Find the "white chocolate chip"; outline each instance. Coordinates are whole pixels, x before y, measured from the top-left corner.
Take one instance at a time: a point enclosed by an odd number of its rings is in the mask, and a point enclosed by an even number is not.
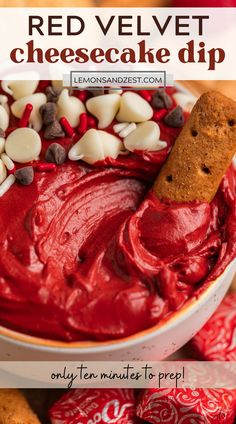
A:
[[[14,102],[11,107],[11,110],[14,116],[18,117],[16,118],[21,118],[25,109],[26,104],[32,104],[33,108],[29,119],[29,123],[31,124],[33,129],[36,131],[40,131],[40,130],[42,126],[42,119],[39,110],[41,106],[47,102],[46,94],[42,93],[35,93],[30,96],[24,97]]]
[[[107,94],[91,98],[86,102],[86,106],[89,112],[93,115],[98,119],[98,128],[102,129],[107,127],[111,124],[117,113],[119,109],[120,101],[120,95],[116,94]]]
[[[73,128],[77,127],[79,124],[79,118],[81,114],[82,113],[86,112],[85,106],[84,106],[83,102],[74,96],[69,96],[69,93],[68,89],[63,89],[60,95],[57,103],[58,109],[58,119],[62,118],[60,117],[65,117]]]
[[[89,129],[83,136],[69,151],[68,156],[70,160],[77,160],[83,157],[85,161],[92,164],[97,161],[103,159],[103,150],[98,131],[94,129]]]
[[[0,158],[0,184],[6,179],[7,175],[7,170],[5,165],[3,161]]]
[[[89,164],[93,164],[98,161],[103,160],[107,157],[111,157],[115,159],[123,149],[123,145],[121,141],[113,135],[104,131],[93,129],[89,129],[84,135],[70,150],[68,156],[70,160],[75,160],[82,159]]]
[[[153,114],[153,110],[149,103],[139,95],[135,93],[131,92],[125,92],[121,97],[120,109],[116,117],[119,122],[134,122],[138,123],[150,120]]]
[[[130,133],[136,129],[136,124],[134,123],[130,123],[128,126],[121,131],[120,131],[119,135],[122,139],[123,138],[127,137]]]
[[[126,148],[131,151],[138,150],[146,150],[151,151],[160,150],[159,146],[160,146],[159,142],[160,134],[160,129],[157,123],[153,121],[148,121],[137,125],[136,129],[129,134],[124,140],[124,144]]]
[[[14,175],[10,174],[12,175],[8,175],[8,177],[4,180],[0,186],[0,197],[2,197],[10,188],[15,182],[16,179]]]
[[[166,141],[159,140],[156,145],[156,149],[154,150],[159,151],[165,149],[167,146],[168,145]]]
[[[191,111],[193,107],[195,102],[192,96],[189,95],[184,93],[176,93],[172,95],[177,105],[181,106],[183,110],[187,112],[191,112]]]
[[[34,93],[37,88],[39,82],[39,78],[38,80],[3,80],[1,83],[2,89],[7,93],[11,95],[16,100],[20,99],[20,98],[28,96]]]
[[[15,168],[15,166],[13,162],[7,154],[3,153],[1,155],[1,159],[5,165],[8,170],[11,171]]]
[[[28,128],[18,128],[9,134],[6,140],[5,149],[8,156],[14,161],[20,163],[26,163],[31,161],[37,159],[41,151],[41,139],[39,135],[35,130]]]
[[[0,128],[4,131],[8,128],[9,124],[9,116],[6,110],[3,106],[0,105]]]
[[[103,145],[103,150],[104,158],[109,157],[116,159],[121,151],[125,149],[124,148],[123,144],[119,138],[105,131],[98,130],[99,135]]]
[[[124,122],[124,123],[115,124],[113,127],[114,132],[117,133],[121,132],[124,129],[129,126],[129,123],[128,122]]]
[[[4,95],[0,95],[0,105],[4,107],[4,108],[8,114],[10,113],[10,109],[8,103],[8,97]]]
[[[0,138],[0,154],[2,154],[5,150],[5,138],[1,137]]]

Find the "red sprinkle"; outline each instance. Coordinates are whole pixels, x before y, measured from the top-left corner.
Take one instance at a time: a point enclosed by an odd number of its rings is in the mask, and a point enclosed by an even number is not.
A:
[[[78,133],[80,134],[84,134],[87,131],[88,127],[88,118],[87,113],[83,113],[81,114],[80,115],[80,121],[78,129]]]
[[[168,112],[167,109],[161,109],[157,111],[154,111],[152,119],[155,121],[159,121],[165,117]]]
[[[16,168],[14,165],[14,168],[10,170],[8,169],[7,171],[9,175],[12,174],[14,174],[16,172]]]
[[[94,116],[88,115],[87,114],[88,128],[96,128],[97,124],[96,118],[92,117]]]
[[[151,102],[152,98],[151,92],[147,90],[141,90],[137,92],[139,93],[139,95],[143,97],[147,102]]]
[[[55,171],[57,168],[56,164],[52,163],[36,163],[34,166],[35,171],[44,172],[46,172]]]
[[[19,123],[19,127],[27,127],[29,122],[29,119],[33,109],[33,105],[29,103],[30,104],[26,104],[24,111]]]
[[[77,98],[83,102],[85,102],[88,98],[89,93],[87,91],[83,90],[84,91],[78,91]]]
[[[71,126],[67,119],[64,117],[63,116],[60,120],[60,123],[66,133],[69,137],[71,137],[75,134],[74,130]]]

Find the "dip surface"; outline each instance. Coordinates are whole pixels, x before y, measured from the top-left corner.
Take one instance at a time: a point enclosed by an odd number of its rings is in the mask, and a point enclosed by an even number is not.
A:
[[[177,204],[158,201],[151,188],[158,172],[180,130],[170,128],[160,121],[161,139],[169,142],[165,151],[144,153],[140,151],[90,166],[81,161],[73,162],[68,160],[54,172],[37,172],[33,183],[26,187],[16,183],[0,200],[1,219],[0,224],[0,321],[1,325],[29,334],[45,338],[69,341],[84,340],[106,340],[124,337],[153,326],[176,310],[181,308],[188,299],[198,295],[208,282],[220,275],[235,256],[236,244],[235,170],[231,166],[223,180],[220,189],[211,204],[197,202]],[[54,140],[68,148],[72,145],[69,138]],[[43,140],[42,158],[50,141]]]

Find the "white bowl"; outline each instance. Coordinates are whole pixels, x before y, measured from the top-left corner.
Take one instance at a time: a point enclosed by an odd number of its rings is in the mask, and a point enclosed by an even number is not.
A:
[[[174,313],[167,319],[162,320],[158,325],[129,337],[122,339],[105,342],[76,342],[72,343],[60,342],[42,339],[30,336],[10,330],[0,326],[0,360],[46,360],[51,361],[55,360],[74,361],[95,361],[108,360],[113,361],[128,360],[132,361],[139,360],[145,360],[156,361],[164,359],[180,348],[196,334],[214,312],[222,300],[230,285],[236,269],[236,260],[230,264],[222,275],[214,281],[210,282],[203,292],[196,298],[190,299],[181,310]],[[176,84],[178,90],[191,96],[193,100],[196,99],[191,93],[180,85]]]
[[[222,300],[230,285],[236,269],[236,260],[234,260],[226,269],[222,275],[214,281],[209,282],[207,286],[197,298],[190,299],[181,310],[174,313],[167,319],[161,321],[158,325],[129,337],[115,341],[101,342],[80,342],[68,343],[46,340],[18,333],[0,326],[0,344],[1,360],[45,360],[52,361],[56,360],[73,361],[96,361],[145,360],[156,361],[164,359],[180,348],[196,334],[206,322],[214,312]]]

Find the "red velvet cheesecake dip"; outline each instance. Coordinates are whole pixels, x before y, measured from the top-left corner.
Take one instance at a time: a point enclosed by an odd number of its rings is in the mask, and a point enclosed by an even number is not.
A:
[[[189,299],[196,298],[209,282],[217,279],[236,255],[236,172],[231,164],[214,199],[210,204],[198,201],[177,203],[169,201],[160,202],[153,192],[152,187],[161,166],[165,161],[184,123],[188,118],[187,106],[174,88],[152,92],[140,91],[137,95],[153,109],[150,118],[134,122],[130,120],[121,131],[117,125],[117,112],[109,125],[101,129],[100,122],[93,113],[88,111],[87,102],[95,94],[87,91],[74,91],[71,95],[80,99],[85,106],[77,125],[73,127],[67,118],[58,114],[60,93],[48,88],[52,83],[40,82],[35,92],[47,94],[47,103],[54,103],[55,107],[41,105],[40,112],[43,119],[43,127],[37,130],[41,139],[40,156],[28,162],[19,163],[11,158],[16,168],[7,170],[10,175],[16,174],[14,182],[0,198],[1,219],[0,224],[0,324],[16,331],[48,339],[67,341],[94,340],[101,341],[122,338],[151,327],[181,308]],[[70,149],[89,132],[92,138],[99,136],[105,144],[104,132],[117,138],[123,147],[116,157],[107,156],[94,162],[87,153],[71,160]],[[124,140],[144,122],[151,121],[158,125],[161,134],[155,148],[140,149],[140,140],[136,139],[138,148],[126,149],[131,144]],[[30,110],[25,107],[20,118],[15,117],[13,97],[8,93],[8,103],[10,107],[10,123],[5,135],[7,145],[9,135],[20,127],[37,126],[37,120],[30,123]],[[33,168],[32,182],[26,179],[30,176],[16,171],[29,166]],[[122,133],[131,123],[130,132],[125,138]],[[57,143],[55,150],[48,149],[53,143]],[[64,159],[54,157],[66,152]],[[65,149],[58,152],[58,145]],[[50,120],[50,113],[55,116]],[[124,123],[121,116],[119,123]]]

